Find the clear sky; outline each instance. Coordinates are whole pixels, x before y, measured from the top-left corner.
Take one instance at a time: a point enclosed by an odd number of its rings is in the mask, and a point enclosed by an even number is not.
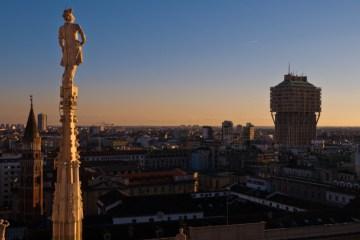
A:
[[[304,0],[300,1],[286,0],[82,0],[1,0],[0,29],[0,122],[25,122],[29,105],[28,94],[34,94],[35,111],[48,113],[50,124],[58,124],[59,85],[63,69],[60,65],[60,52],[57,42],[58,27],[63,23],[61,15],[64,8],[71,6],[88,39],[84,52],[85,62],[80,66],[76,80],[80,88],[79,105],[79,124],[115,123],[121,125],[157,125],[202,124],[219,125],[225,118],[237,123],[251,122],[257,125],[272,125],[269,109],[269,88],[282,81],[290,61],[293,72],[305,73],[313,84],[322,88],[323,110],[319,125],[347,125],[360,126],[360,0]]]

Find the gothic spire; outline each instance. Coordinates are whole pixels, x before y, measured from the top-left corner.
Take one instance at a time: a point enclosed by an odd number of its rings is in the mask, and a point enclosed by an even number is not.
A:
[[[35,138],[40,136],[39,135],[39,134],[36,121],[35,116],[33,109],[33,98],[31,94],[30,96],[30,110],[24,134],[24,140],[31,141]]]

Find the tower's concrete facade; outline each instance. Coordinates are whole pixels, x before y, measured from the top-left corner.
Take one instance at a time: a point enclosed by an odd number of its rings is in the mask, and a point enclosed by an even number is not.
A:
[[[275,142],[284,146],[300,146],[309,145],[316,137],[316,127],[320,116],[321,108],[321,89],[308,82],[306,76],[299,76],[289,73],[284,76],[284,81],[274,87],[271,87],[270,105],[272,117],[275,125]]]
[[[62,85],[60,89],[60,120],[62,124],[60,150],[55,163],[57,171],[57,177],[55,185],[55,189],[52,214],[53,230],[53,240],[82,240],[82,228],[83,210],[81,189],[81,185],[79,176],[80,158],[78,152],[77,130],[76,128],[77,118],[76,114],[77,106],[78,89],[73,82],[78,65],[82,63],[82,47],[85,42],[85,36],[81,28],[78,24],[74,23],[75,19],[71,9],[66,9],[63,15],[65,22],[59,29],[59,44],[62,49],[63,55],[61,64],[65,69],[62,80]],[[78,39],[79,34],[82,39],[81,43]]]

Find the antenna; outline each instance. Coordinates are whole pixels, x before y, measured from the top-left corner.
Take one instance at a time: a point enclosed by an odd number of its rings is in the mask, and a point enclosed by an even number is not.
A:
[[[288,74],[290,74],[291,73],[290,62],[288,64]]]

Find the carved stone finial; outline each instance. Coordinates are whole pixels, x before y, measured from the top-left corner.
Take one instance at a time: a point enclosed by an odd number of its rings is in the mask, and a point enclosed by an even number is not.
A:
[[[6,220],[0,219],[0,240],[5,240],[5,236],[6,228],[10,225],[8,221]]]

